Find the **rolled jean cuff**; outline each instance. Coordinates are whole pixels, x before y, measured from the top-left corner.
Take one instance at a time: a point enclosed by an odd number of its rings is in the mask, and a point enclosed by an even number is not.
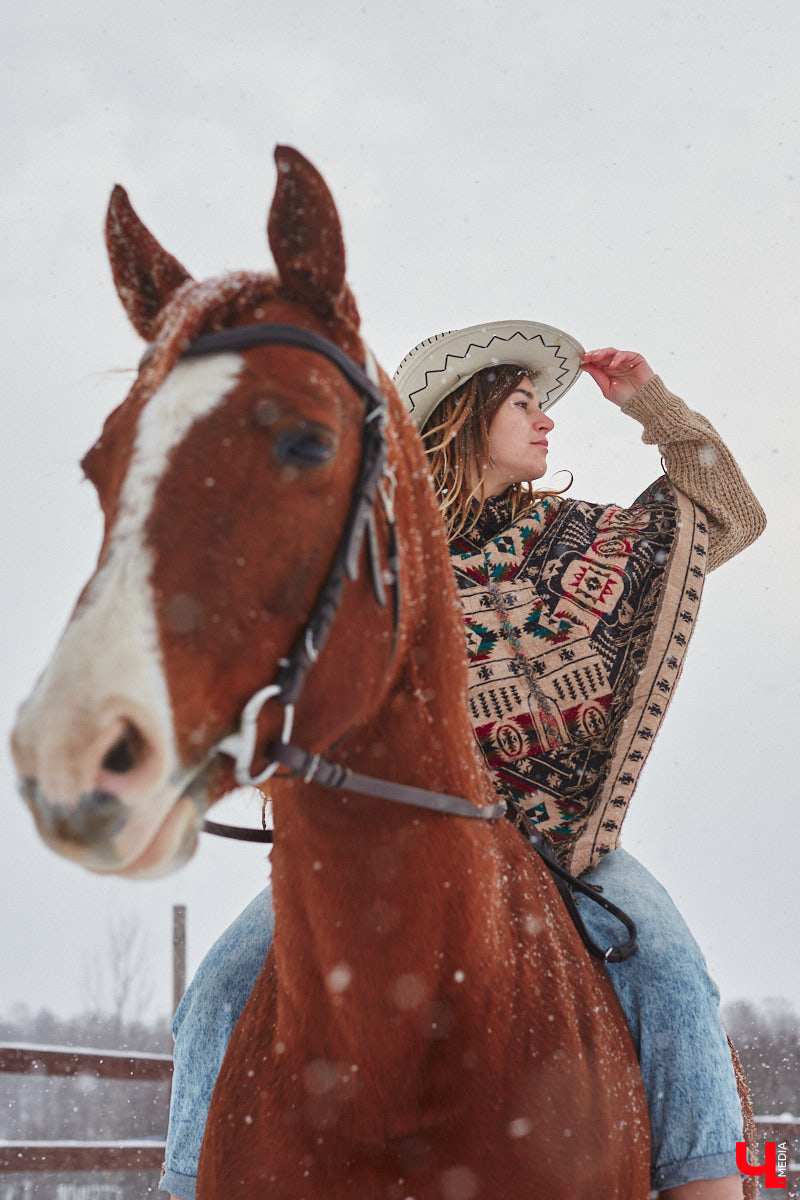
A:
[[[696,1181],[722,1179],[740,1175],[734,1150],[716,1154],[691,1158],[684,1161],[668,1163],[654,1169],[652,1176],[653,1190],[660,1191]]]
[[[183,1200],[194,1200],[196,1189],[196,1176],[185,1175],[166,1167],[157,1189]]]

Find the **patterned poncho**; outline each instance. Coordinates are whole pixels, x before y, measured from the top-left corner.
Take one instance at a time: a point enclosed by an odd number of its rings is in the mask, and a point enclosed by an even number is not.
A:
[[[708,534],[704,511],[662,477],[628,509],[552,497],[541,499],[533,510],[512,522],[507,498],[488,502],[475,529],[451,543],[451,556],[465,617],[469,671],[469,699],[473,729],[498,793],[516,811],[522,810],[546,833],[563,864],[578,875],[617,845],[621,826],[641,770],[671,699],[695,622],[706,570]]]

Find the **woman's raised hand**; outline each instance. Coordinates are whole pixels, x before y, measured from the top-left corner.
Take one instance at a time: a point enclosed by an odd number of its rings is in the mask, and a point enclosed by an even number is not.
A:
[[[582,359],[581,368],[594,379],[604,396],[618,406],[622,406],[646,383],[654,377],[654,373],[642,355],[631,351],[620,351],[614,348],[606,348],[585,353]]]

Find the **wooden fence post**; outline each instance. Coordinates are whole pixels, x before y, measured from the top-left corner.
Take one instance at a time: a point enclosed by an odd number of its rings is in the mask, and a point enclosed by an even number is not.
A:
[[[186,905],[173,905],[173,1014],[178,1006],[184,993],[186,985]]]

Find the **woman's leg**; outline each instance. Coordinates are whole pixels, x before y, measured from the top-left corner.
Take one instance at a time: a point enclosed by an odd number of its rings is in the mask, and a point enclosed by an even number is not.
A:
[[[708,972],[701,952],[668,894],[635,858],[619,847],[581,878],[602,887],[603,895],[629,914],[638,927],[638,950],[627,961],[606,965],[626,1017],[639,1058],[650,1113],[654,1188],[674,1200],[705,1197],[709,1200],[735,1200],[743,1194],[735,1160],[735,1141],[743,1139],[741,1110],[728,1043],[718,1014],[719,994]],[[614,918],[587,899],[576,896],[584,920],[595,941],[607,945],[620,940],[622,928]]]
[[[255,898],[215,943],[203,960],[179,1006],[173,1024],[174,1044],[174,1067],[164,1173],[158,1188],[181,1200],[194,1200],[199,1155],[212,1094],[229,1039],[262,966],[272,940],[274,924],[269,888]]]

